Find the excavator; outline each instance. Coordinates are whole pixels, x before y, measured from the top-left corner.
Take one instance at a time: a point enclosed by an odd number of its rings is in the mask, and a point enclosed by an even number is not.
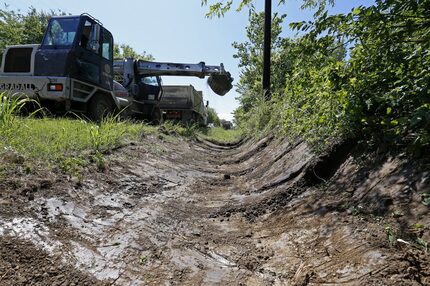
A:
[[[6,47],[3,54],[0,69],[0,93],[5,92],[10,96],[25,96],[38,101],[43,106],[56,113],[72,111],[87,114],[89,118],[99,122],[106,115],[125,109],[133,116],[137,116],[150,120],[157,120],[162,117],[158,106],[162,95],[161,76],[190,76],[202,78],[208,77],[208,84],[215,93],[222,96],[231,90],[233,79],[222,63],[218,66],[207,65],[203,62],[195,64],[155,62],[128,58],[114,61],[113,54],[114,43],[112,34],[96,19],[87,13],[76,16],[55,16],[50,19],[41,44],[23,45]],[[118,89],[126,91],[129,96],[117,96]]]

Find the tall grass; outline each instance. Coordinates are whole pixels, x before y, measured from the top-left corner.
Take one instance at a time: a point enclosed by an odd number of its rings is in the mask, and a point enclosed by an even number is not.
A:
[[[28,104],[30,100],[26,98],[19,98],[18,96],[14,96],[10,97],[6,96],[6,93],[2,93],[1,95],[0,93],[0,125],[3,129],[4,128],[13,124],[15,117],[15,115],[21,111],[24,107],[27,102]]]
[[[195,137],[201,129],[198,124],[189,124],[185,125],[180,123],[178,123],[171,121],[165,121],[160,125],[159,129],[162,133],[166,133],[172,135],[188,137]]]

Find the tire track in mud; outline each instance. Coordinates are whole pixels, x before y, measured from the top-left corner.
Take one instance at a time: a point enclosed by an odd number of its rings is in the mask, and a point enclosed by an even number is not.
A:
[[[115,151],[105,172],[89,171],[81,184],[64,183],[52,186],[35,194],[35,200],[24,206],[26,216],[1,219],[0,235],[14,235],[27,240],[53,257],[61,257],[61,264],[71,266],[110,285],[312,285],[316,284],[381,285],[381,281],[390,281],[387,272],[390,267],[392,251],[386,246],[386,234],[378,223],[373,223],[329,205],[333,198],[320,183],[334,180],[337,169],[346,168],[352,146],[341,146],[330,155],[316,157],[302,141],[294,142],[269,137],[256,141],[249,139],[233,144],[221,145],[205,140],[189,141],[177,138],[162,142],[154,138],[147,138],[140,144]]]

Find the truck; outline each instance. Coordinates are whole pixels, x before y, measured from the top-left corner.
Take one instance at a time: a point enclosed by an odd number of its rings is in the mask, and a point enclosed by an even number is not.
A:
[[[176,121],[186,125],[195,123],[202,126],[206,126],[208,115],[207,110],[208,102],[204,103],[202,91],[198,91],[191,85],[188,86],[172,85],[170,86],[163,86],[163,96],[160,102],[159,106],[163,116],[163,119],[168,120]]]
[[[87,13],[75,16],[55,16],[50,19],[41,44],[9,46],[4,50],[0,69],[0,92],[6,92],[10,97],[23,96],[36,100],[43,106],[55,113],[62,113],[71,111],[85,114],[90,118],[97,121],[107,115],[127,108],[131,114],[150,120],[161,120],[161,112],[159,108],[159,103],[162,96],[161,76],[193,76],[201,78],[208,77],[208,84],[216,94],[223,96],[232,88],[233,77],[224,68],[223,64],[216,66],[207,65],[203,62],[195,64],[147,61],[128,58],[114,61],[113,54],[114,43],[112,34],[96,19]],[[114,79],[129,93],[128,97],[116,96],[114,85]]]

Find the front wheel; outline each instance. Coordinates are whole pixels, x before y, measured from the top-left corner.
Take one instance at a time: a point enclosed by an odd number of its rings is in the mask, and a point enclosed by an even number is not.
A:
[[[106,95],[100,94],[96,94],[90,101],[89,103],[88,112],[89,117],[93,120],[97,122],[99,122],[104,118],[113,114],[115,110],[114,104],[113,103],[111,99]]]

